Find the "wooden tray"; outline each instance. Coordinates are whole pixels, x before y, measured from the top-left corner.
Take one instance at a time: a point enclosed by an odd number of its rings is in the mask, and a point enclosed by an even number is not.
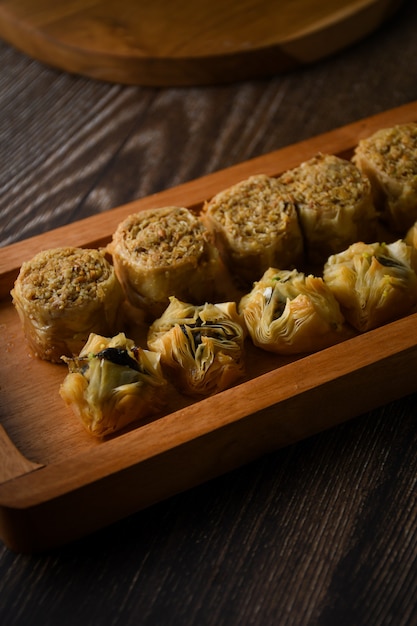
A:
[[[284,359],[252,348],[248,375],[242,383],[215,396],[193,403],[175,400],[166,415],[104,441],[97,441],[87,434],[60,399],[58,389],[66,373],[66,367],[39,361],[29,355],[9,293],[22,262],[45,248],[62,245],[98,246],[107,243],[119,222],[131,212],[153,207],[177,204],[196,208],[217,192],[255,173],[276,175],[321,152],[349,156],[359,139],[382,127],[417,120],[417,103],[412,103],[300,143],[50,232],[0,249],[0,339],[3,350],[0,369],[0,538],[15,551],[37,551],[70,541],[172,495],[237,467],[265,453],[297,441],[417,390],[417,337],[415,332],[417,313],[317,353],[297,359]]]
[[[310,0],[240,0],[236,2],[217,0],[170,2],[166,0],[154,0],[148,3],[131,0],[98,0],[91,2],[68,0],[61,2],[54,0],[0,0],[0,36],[34,58],[61,69],[108,81],[159,86],[221,83],[269,75],[321,59],[365,37],[387,20],[402,3],[398,0]]]

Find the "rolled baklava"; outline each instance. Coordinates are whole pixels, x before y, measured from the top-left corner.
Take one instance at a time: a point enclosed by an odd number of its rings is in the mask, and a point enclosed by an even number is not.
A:
[[[356,329],[362,332],[375,328],[412,312],[417,303],[417,277],[412,265],[412,248],[403,241],[399,240],[390,244],[377,243],[369,244],[358,242],[352,245],[346,250],[330,257],[324,268],[324,280],[335,296],[347,321]]]
[[[208,396],[228,388],[245,373],[244,352],[244,342],[246,334],[242,317],[238,314],[235,302],[230,302],[195,306],[172,297],[169,305],[161,317],[153,322],[149,329],[148,338],[148,348],[161,354],[161,361],[168,369],[177,387],[182,393],[192,396]]]
[[[214,234],[217,246],[224,261],[231,273],[241,286],[247,286],[259,278],[267,268],[273,265],[283,269],[297,266],[303,259],[303,242],[297,215],[293,201],[276,179],[265,175],[254,175],[219,193],[204,205],[201,218],[205,224]]]
[[[225,284],[224,268],[218,251],[214,244],[212,235],[206,230],[196,215],[186,208],[171,206],[148,210],[131,215],[118,226],[108,250],[112,254],[115,270],[130,304],[147,312],[150,317],[158,317],[168,305],[170,295],[198,304],[214,297]]]
[[[294,169],[289,170],[279,177],[279,180],[293,195],[303,233],[308,261],[314,266],[322,265],[330,255],[341,251],[356,241],[374,241],[376,236],[377,216],[373,201],[370,182],[352,162],[333,155],[319,154]]]
[[[62,355],[71,356],[78,353],[92,332],[107,334],[115,334],[118,321],[119,310],[123,296],[122,290],[112,266],[100,250],[69,247],[61,247],[47,250],[39,253],[29,261],[23,263],[11,293],[14,304],[21,320],[28,343],[34,354],[42,359],[60,363]]]
[[[366,139],[360,140],[355,150],[353,161],[370,179],[376,206],[382,218],[392,230],[402,235],[417,219],[417,123],[409,123],[379,130]]]
[[[165,406],[167,391],[167,382],[162,373],[159,354],[137,347],[132,340],[126,337],[123,332],[109,338],[92,333],[78,356],[72,358],[62,357],[68,366],[69,371],[60,388],[60,394],[66,405],[70,407],[88,432],[94,436],[101,437],[114,433],[132,423],[158,413]]]
[[[279,270],[275,268],[269,268],[259,281],[255,282],[251,291],[240,300],[239,311],[243,314],[248,332],[254,344],[258,347],[277,354],[288,355],[317,351],[341,340],[344,327],[344,319],[338,303],[330,290],[321,278],[293,270]]]

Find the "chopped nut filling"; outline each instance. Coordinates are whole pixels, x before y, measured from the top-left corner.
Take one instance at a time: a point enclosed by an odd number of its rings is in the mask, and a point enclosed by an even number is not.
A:
[[[59,250],[51,249],[39,254],[30,261],[23,264],[21,269],[20,276],[22,294],[27,300],[47,303],[55,308],[64,308],[74,303],[80,304],[84,301],[95,299],[100,283],[108,280],[112,272],[112,267],[98,250],[86,250],[78,248],[64,248]]]

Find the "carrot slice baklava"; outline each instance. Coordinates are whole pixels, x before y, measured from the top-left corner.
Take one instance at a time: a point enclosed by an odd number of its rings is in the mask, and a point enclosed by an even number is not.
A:
[[[324,268],[324,280],[335,296],[347,321],[356,329],[362,332],[372,329],[411,313],[417,303],[417,277],[413,267],[413,248],[401,240],[389,244],[379,243],[368,244],[357,242],[344,251],[329,258]]]
[[[328,346],[341,339],[344,326],[344,319],[338,303],[330,290],[320,277],[309,275],[293,270],[281,270],[274,268],[269,268],[259,281],[255,282],[251,291],[240,300],[239,310],[244,317],[248,332],[256,346],[270,352],[286,355],[312,352]]]
[[[169,305],[161,317],[153,322],[148,332],[148,348],[160,353],[163,366],[167,367],[180,391],[191,396],[208,396],[226,389],[243,376],[245,370],[244,355],[244,342],[246,335],[243,319],[238,313],[235,302],[228,302],[195,306],[172,297]]]
[[[108,338],[92,333],[78,356],[72,358],[62,357],[68,366],[69,371],[60,388],[60,394],[65,403],[70,407],[88,432],[94,436],[101,437],[114,433],[132,423],[158,413],[165,405],[167,393],[167,383],[162,373],[159,354],[137,347],[132,340],[126,337],[124,333]]]

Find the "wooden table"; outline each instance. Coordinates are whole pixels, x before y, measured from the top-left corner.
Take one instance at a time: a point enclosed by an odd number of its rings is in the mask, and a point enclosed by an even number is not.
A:
[[[15,554],[0,544],[0,622],[2,626],[26,624],[175,625],[266,625],[293,626],[347,624],[401,626],[417,624],[417,428],[415,419],[417,396],[408,396],[338,427],[268,455],[226,475],[156,505],[72,544],[38,555]],[[417,100],[417,5],[409,0],[391,22],[357,45],[315,65],[267,79],[220,86],[157,89],[106,84],[48,69],[0,41],[0,136],[1,242],[4,246],[162,190],[402,104]]]

